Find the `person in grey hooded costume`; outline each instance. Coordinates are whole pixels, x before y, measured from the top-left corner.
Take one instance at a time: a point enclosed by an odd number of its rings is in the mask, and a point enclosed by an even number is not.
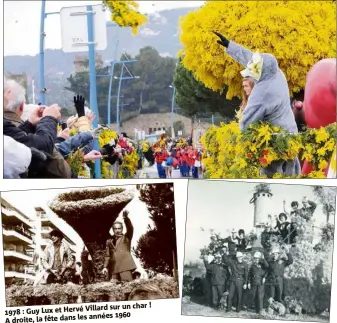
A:
[[[244,110],[242,119],[240,123],[240,127],[241,131],[246,130],[250,125],[260,121],[268,122],[273,125],[282,127],[289,133],[297,134],[298,130],[294,115],[291,108],[288,84],[284,74],[279,68],[277,60],[273,55],[264,53],[260,55],[262,59],[262,71],[258,77],[253,74],[249,76],[249,66],[252,62],[254,53],[240,45],[227,39],[219,33],[213,32],[221,39],[216,42],[226,48],[226,53],[238,62],[247,68],[248,74],[245,75],[253,78],[255,85],[248,99],[247,107]],[[277,173],[283,174],[287,176],[292,176],[300,173],[299,161],[297,157],[295,161],[274,161],[268,166],[261,170],[261,174],[271,178]]]

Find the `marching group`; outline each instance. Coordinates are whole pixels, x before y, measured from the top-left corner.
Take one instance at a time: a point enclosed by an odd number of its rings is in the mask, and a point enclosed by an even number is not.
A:
[[[316,207],[315,203],[304,198],[302,202],[304,207],[299,208],[299,204],[296,200],[291,203],[292,210],[289,212],[285,210],[277,217],[275,217],[276,223],[270,216],[271,221],[261,236],[261,244],[264,249],[256,248],[254,253],[254,242],[246,238],[243,228],[237,232],[234,228],[231,235],[224,240],[224,245],[216,249],[214,254],[207,254],[202,257],[206,268],[206,277],[211,293],[211,298],[209,301],[212,307],[217,308],[224,306],[228,312],[232,311],[234,306],[237,312],[241,311],[243,306],[248,308],[250,301],[248,298],[250,294],[254,301],[253,307],[258,314],[265,314],[265,300],[268,304],[267,313],[275,315],[284,315],[286,312],[284,286],[284,276],[286,267],[293,263],[293,258],[290,251],[291,247],[296,245],[296,218],[299,217],[307,221],[312,217]],[[253,255],[253,262],[250,268],[245,260],[245,256],[249,254]],[[274,243],[270,243],[271,236],[279,237]],[[292,219],[291,223],[287,221],[287,214]],[[267,243],[262,243],[263,235],[268,235],[264,239]]]

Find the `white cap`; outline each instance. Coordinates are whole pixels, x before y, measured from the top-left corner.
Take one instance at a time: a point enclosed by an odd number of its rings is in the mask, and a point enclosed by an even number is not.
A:
[[[254,258],[261,258],[261,253],[260,252],[256,252],[255,251]]]
[[[207,261],[209,262],[207,263],[210,263],[215,259],[213,255],[208,255]]]
[[[241,252],[237,252],[236,255],[237,258],[242,257],[243,257],[243,253]]]
[[[280,249],[278,247],[274,247],[271,252],[272,254],[276,253],[280,253]]]

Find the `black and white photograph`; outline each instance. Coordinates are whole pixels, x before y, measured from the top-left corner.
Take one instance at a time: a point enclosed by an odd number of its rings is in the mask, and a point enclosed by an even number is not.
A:
[[[132,301],[179,298],[174,190],[174,183],[162,183],[115,186],[1,192],[1,214],[3,255],[6,302],[7,307],[65,304],[96,302]]]
[[[330,315],[333,262],[334,224],[337,187],[306,185],[280,184],[265,182],[199,181],[190,181],[188,187],[188,199],[185,244],[182,303],[182,315],[250,319],[283,320],[307,322],[330,322]]]

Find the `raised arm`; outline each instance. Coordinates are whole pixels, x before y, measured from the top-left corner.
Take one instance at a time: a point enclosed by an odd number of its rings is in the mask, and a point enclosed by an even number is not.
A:
[[[309,208],[312,214],[313,212],[314,214],[315,209],[316,211],[317,204],[315,202],[308,200],[308,203],[310,207]]]
[[[126,231],[125,236],[131,241],[133,237],[134,229],[131,221],[128,216],[128,211],[124,211],[123,214],[124,221],[126,229]]]
[[[212,32],[220,38],[217,42],[221,45],[226,48],[226,53],[232,57],[235,60],[242,65],[246,67],[249,61],[251,60],[253,56],[253,52],[238,44],[233,41],[229,41],[226,37],[217,32]]]
[[[293,262],[293,258],[290,252],[289,254],[288,252],[287,257],[289,259],[285,260],[284,259],[285,266],[288,266],[292,264]]]

